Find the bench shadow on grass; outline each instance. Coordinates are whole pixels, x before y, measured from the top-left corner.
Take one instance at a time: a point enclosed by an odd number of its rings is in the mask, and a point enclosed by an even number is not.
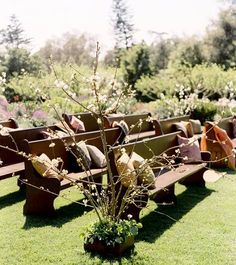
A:
[[[84,205],[80,205],[82,204],[82,199],[78,200],[79,204],[75,202],[65,206],[63,206],[56,210],[55,211],[52,215],[48,216],[49,215],[45,216],[39,215],[41,216],[33,215],[27,215],[25,221],[23,228],[24,229],[26,230],[37,227],[51,226],[56,227],[62,227],[62,225],[70,221],[75,218],[81,216],[87,212],[91,211],[93,209],[90,207],[85,207]]]
[[[24,191],[19,189],[19,190],[13,192],[8,194],[1,197],[0,198],[0,210],[6,207],[13,205],[15,203],[17,203],[23,201],[25,198],[25,193]]]
[[[214,190],[209,189],[205,188],[195,187],[188,187],[185,191],[177,196],[177,206],[159,206],[155,209],[159,212],[152,211],[147,215],[142,218],[141,221],[143,228],[139,233],[135,241],[144,241],[152,243],[174,224],[178,221],[187,213],[205,198],[209,196]],[[170,219],[168,216],[172,217],[174,220]],[[163,213],[163,215],[159,213]]]

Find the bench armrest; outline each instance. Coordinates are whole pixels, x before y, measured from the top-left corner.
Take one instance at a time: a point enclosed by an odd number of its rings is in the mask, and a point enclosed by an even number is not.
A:
[[[153,128],[154,126],[156,136],[163,135],[163,133],[160,122],[158,120],[154,119],[153,122]]]

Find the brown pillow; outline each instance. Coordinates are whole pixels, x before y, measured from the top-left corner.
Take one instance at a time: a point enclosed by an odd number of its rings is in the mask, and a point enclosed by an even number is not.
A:
[[[56,167],[53,164],[49,157],[44,153],[43,152],[40,156],[36,156],[32,158],[32,164],[34,168],[42,177],[51,178],[57,178],[60,180],[63,178],[57,173],[58,171]]]
[[[131,185],[136,185],[136,176],[134,167],[132,161],[128,155],[127,153],[123,153],[119,159],[117,159],[116,164],[117,169],[120,179],[122,185],[127,188]]]
[[[73,115],[70,122],[71,126],[76,133],[79,132],[85,132],[85,128],[84,124],[81,120],[74,116]]]
[[[144,158],[137,154],[138,153],[133,152],[131,158],[134,168],[135,168],[138,179],[142,184],[146,185],[151,188],[155,188],[155,184],[154,186],[155,180],[155,175],[151,167],[147,163]]]
[[[200,120],[191,119],[189,120],[191,124],[193,129],[193,133],[196,134],[201,134],[202,132],[201,124]]]
[[[96,146],[90,145],[86,145],[87,148],[89,152],[89,154],[92,160],[97,167],[101,168],[106,166],[107,164],[107,160],[106,162],[105,156]]]
[[[180,152],[181,157],[183,160],[183,162],[192,162],[201,161],[201,154],[198,140],[194,137],[188,138],[182,137],[178,135],[178,141]]]

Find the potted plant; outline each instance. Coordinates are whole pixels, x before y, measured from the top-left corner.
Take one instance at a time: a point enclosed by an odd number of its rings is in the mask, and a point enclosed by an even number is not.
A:
[[[120,220],[116,221],[110,220],[104,220],[96,222],[90,227],[89,227],[84,235],[84,248],[86,251],[98,253],[102,255],[115,256],[120,256],[128,249],[132,248],[134,245],[134,238],[138,233],[138,229],[142,227],[141,223],[137,223],[135,220],[131,219],[129,220]]]

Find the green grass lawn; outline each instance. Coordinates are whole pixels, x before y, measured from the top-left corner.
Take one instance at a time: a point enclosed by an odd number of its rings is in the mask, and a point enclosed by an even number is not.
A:
[[[22,214],[22,210],[24,203],[24,195],[18,191],[15,178],[0,181],[0,265],[9,265],[22,264],[27,265],[36,264],[40,265],[55,264],[77,265],[102,264],[171,264],[192,265],[199,264],[230,265],[236,264],[236,174],[229,174],[215,183],[208,183],[206,188],[186,188],[180,185],[176,185],[178,205],[157,207],[153,202],[149,202],[149,207],[142,212],[142,219],[143,227],[136,239],[135,250],[121,259],[113,260],[103,259],[98,256],[91,256],[83,251],[83,240],[80,235],[88,224],[96,220],[94,212],[79,205],[66,200],[60,197],[55,200],[57,210],[54,218],[27,217]],[[83,199],[74,187],[63,192],[66,197],[74,201]],[[165,216],[170,215],[175,221]]]

